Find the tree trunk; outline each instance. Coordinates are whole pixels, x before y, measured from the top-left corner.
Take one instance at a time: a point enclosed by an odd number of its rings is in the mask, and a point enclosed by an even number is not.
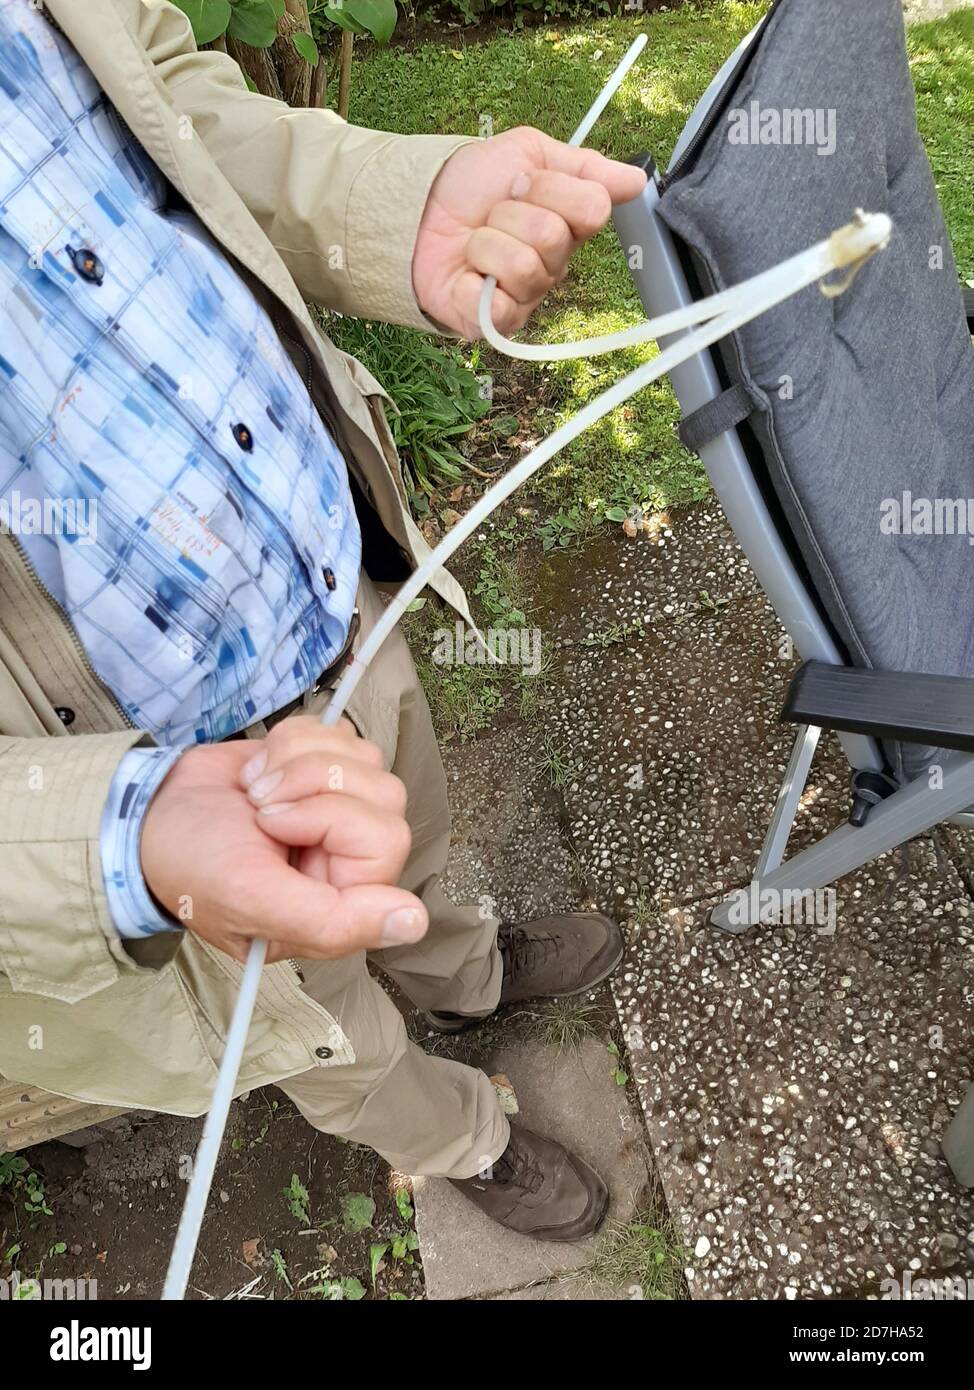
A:
[[[325,107],[327,96],[327,71],[325,59],[321,56],[312,76],[311,90],[309,104],[313,107]]]
[[[353,50],[353,44],[354,34],[349,30],[343,29],[341,39],[338,109],[338,113],[343,119],[347,119],[349,106],[351,69]]]
[[[312,101],[313,78],[316,74],[294,47],[293,36],[298,32],[311,33],[306,0],[285,0],[285,12],[278,25],[278,36],[273,45],[265,49],[256,49],[227,36],[226,48],[259,92],[298,107],[321,103]],[[323,63],[319,63],[322,74],[318,87],[320,93],[324,80]]]

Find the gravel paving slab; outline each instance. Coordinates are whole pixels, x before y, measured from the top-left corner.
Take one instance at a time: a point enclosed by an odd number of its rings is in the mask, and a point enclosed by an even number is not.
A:
[[[716,508],[704,505],[674,520],[661,545],[614,536],[581,556],[556,556],[545,575],[546,608],[537,616],[560,644],[563,667],[552,709],[576,773],[564,793],[580,868],[600,901],[629,923],[629,955],[613,989],[627,1030],[630,1057],[669,1205],[694,1253],[687,1275],[692,1295],[706,1297],[869,1297],[890,1277],[974,1276],[974,1193],[956,1187],[939,1152],[938,1140],[974,1072],[974,918],[956,843],[938,831],[837,884],[833,919],[727,937],[705,924],[717,895],[750,877],[791,741],[776,717],[794,658]],[[848,773],[830,738],[814,767],[791,849],[843,820],[848,811]]]

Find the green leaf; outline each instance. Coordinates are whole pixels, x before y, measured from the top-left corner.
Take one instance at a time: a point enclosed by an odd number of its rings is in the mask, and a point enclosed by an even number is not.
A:
[[[400,1218],[406,1223],[410,1223],[413,1219],[414,1211],[409,1191],[405,1187],[396,1188],[395,1195],[395,1201]]]
[[[391,1292],[387,1301],[409,1301],[405,1295],[399,1292]]]
[[[288,1209],[293,1217],[307,1227],[310,1223],[310,1197],[306,1188],[300,1180],[297,1174],[292,1174],[290,1185],[282,1190]]]
[[[370,1276],[373,1287],[375,1289],[376,1278],[380,1264],[389,1247],[387,1243],[374,1243],[370,1245]]]
[[[629,1078],[626,1072],[620,1068],[618,1068],[612,1073],[617,1086],[624,1087],[627,1083]]]
[[[185,13],[190,21],[197,44],[202,45],[212,42],[226,31],[231,18],[231,6],[228,0],[173,0],[177,7]]]
[[[279,1280],[281,1280],[289,1289],[293,1291],[293,1286],[290,1279],[284,1257],[281,1251],[275,1248],[270,1254],[271,1262]]]
[[[329,1301],[341,1301],[345,1298],[345,1294],[343,1285],[344,1281],[336,1280],[328,1280],[312,1286],[307,1290],[310,1294]]]
[[[365,34],[369,31],[350,16],[347,6],[335,7],[326,6],[321,12],[324,18],[339,27],[348,30],[354,34],[359,35]]]
[[[240,42],[256,48],[267,48],[273,44],[277,36],[278,17],[273,0],[234,0],[228,31],[231,36]]]
[[[376,1205],[373,1199],[364,1193],[359,1192],[345,1195],[342,1201],[343,1221],[346,1231],[353,1234],[360,1232],[370,1227],[376,1210]]]
[[[299,31],[292,36],[293,45],[298,53],[310,67],[315,68],[319,61],[319,50],[313,37],[309,34]]]
[[[342,8],[380,44],[387,44],[391,38],[396,25],[397,15],[395,0],[346,0]]]
[[[358,1301],[365,1297],[366,1291],[364,1287],[356,1277],[352,1276],[348,1276],[341,1280],[341,1285],[344,1299],[348,1301]]]
[[[606,519],[613,522],[621,523],[625,520],[628,513],[624,507],[615,506],[607,509],[604,514]]]

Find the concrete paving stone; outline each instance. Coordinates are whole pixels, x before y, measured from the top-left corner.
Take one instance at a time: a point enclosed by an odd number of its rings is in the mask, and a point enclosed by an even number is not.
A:
[[[974,896],[974,830],[946,825],[937,828],[935,836],[946,852],[969,890]]]
[[[973,1074],[974,935],[969,882],[955,868],[956,844],[937,831],[837,884],[835,935],[814,925],[755,930],[740,937],[720,936],[705,924],[716,894],[750,878],[791,740],[775,721],[794,659],[717,509],[705,505],[674,519],[663,547],[613,536],[580,557],[556,557],[545,576],[546,615],[564,658],[553,713],[576,770],[565,794],[580,869],[599,900],[629,924],[629,951],[613,987],[665,1194],[694,1257],[687,1270],[692,1295],[706,1297],[868,1297],[901,1271],[974,1276],[974,1195],[953,1183],[937,1143]],[[848,772],[831,738],[817,758],[789,852],[840,822],[848,812]]]
[[[539,770],[530,732],[520,724],[469,743],[449,743],[443,750],[453,821],[453,842],[444,888],[455,902],[484,901],[485,909],[507,921],[523,921],[575,906],[578,890],[573,873],[574,860],[561,825],[562,805],[548,778]]]
[[[627,1292],[592,1282],[583,1276],[549,1280],[543,1283],[493,1296],[490,1301],[627,1301],[631,1298]]]
[[[645,539],[626,541],[620,531],[576,556],[559,555],[548,564],[536,617],[561,658],[557,684],[543,711],[547,728],[575,772],[564,791],[570,833],[590,891],[605,910],[616,914],[672,906],[749,881],[796,733],[777,719],[797,659],[717,508],[704,505],[679,515],[657,546]],[[850,774],[833,739],[820,750],[794,831],[794,846],[817,839],[846,813],[830,792],[844,793]]]
[[[907,22],[912,23],[939,19],[958,9],[971,8],[974,4],[974,0],[903,0],[903,6]]]
[[[626,1222],[641,1207],[649,1178],[643,1129],[613,1077],[613,1060],[602,1042],[589,1038],[574,1052],[560,1052],[530,1043],[499,1048],[490,1067],[509,1076],[515,1085],[523,1124],[564,1143],[597,1169],[610,1188],[609,1221]],[[484,1298],[581,1270],[592,1260],[595,1241],[573,1244],[540,1242],[509,1232],[487,1218],[445,1180],[418,1178],[414,1184],[417,1229],[422,1249],[427,1295],[430,1299]]]

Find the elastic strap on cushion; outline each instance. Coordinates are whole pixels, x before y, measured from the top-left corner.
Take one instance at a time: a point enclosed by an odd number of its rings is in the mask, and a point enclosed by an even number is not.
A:
[[[745,384],[741,383],[727,389],[711,400],[705,403],[680,422],[677,429],[680,440],[688,450],[698,454],[705,445],[743,421],[756,409],[758,402]]]

